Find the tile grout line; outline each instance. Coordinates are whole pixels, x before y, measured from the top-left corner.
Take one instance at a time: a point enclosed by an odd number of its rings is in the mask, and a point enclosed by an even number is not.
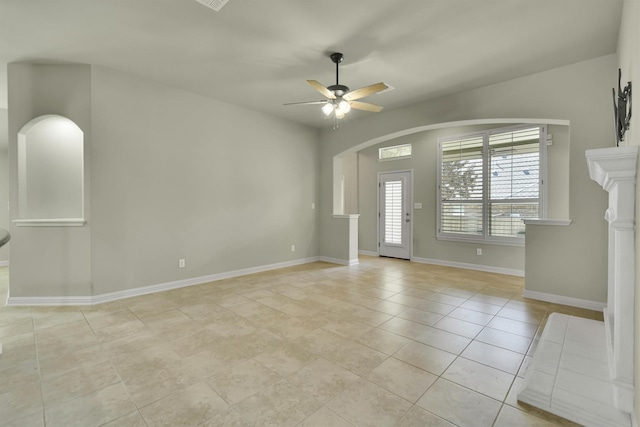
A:
[[[35,320],[33,316],[33,311],[31,311],[31,318],[33,326],[34,343],[36,351],[36,357],[38,373],[38,377],[40,384],[40,396],[42,408],[42,412],[43,424],[46,427],[47,423],[46,411],[44,399],[43,383],[42,376],[42,372],[40,364],[40,352],[36,332],[35,324]]]

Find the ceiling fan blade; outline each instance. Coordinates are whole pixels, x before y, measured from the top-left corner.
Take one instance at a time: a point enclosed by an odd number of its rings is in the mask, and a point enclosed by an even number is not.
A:
[[[313,88],[326,97],[330,99],[336,99],[335,95],[328,89],[316,80],[307,80],[307,83],[310,84]]]
[[[357,101],[350,101],[350,106],[354,109],[372,112],[380,112],[383,108],[384,107],[373,104]]]
[[[325,101],[314,101],[300,102],[286,103],[282,105],[314,105],[325,104],[329,101],[323,100]]]
[[[382,91],[388,88],[387,84],[381,82],[351,91],[344,95],[343,98],[348,101],[356,100],[362,98],[369,96]]]

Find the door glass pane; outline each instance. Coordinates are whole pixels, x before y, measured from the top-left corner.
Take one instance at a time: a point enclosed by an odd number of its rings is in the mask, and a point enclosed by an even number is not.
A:
[[[402,226],[403,222],[402,213],[402,180],[398,181],[386,181],[384,185],[385,203],[385,234],[384,241],[388,244],[402,244]]]

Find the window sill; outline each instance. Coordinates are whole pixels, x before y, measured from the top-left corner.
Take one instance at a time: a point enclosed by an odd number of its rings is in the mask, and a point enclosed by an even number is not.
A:
[[[497,239],[490,239],[470,237],[444,236],[437,236],[436,239],[443,241],[450,241],[466,243],[493,245],[504,246],[521,247],[525,247],[525,239],[523,238],[505,240]]]
[[[80,227],[85,226],[86,222],[83,218],[72,218],[68,219],[22,219],[14,220],[11,222],[20,227]]]
[[[569,219],[526,219],[522,221],[527,225],[536,225],[557,226],[569,226],[573,221]]]

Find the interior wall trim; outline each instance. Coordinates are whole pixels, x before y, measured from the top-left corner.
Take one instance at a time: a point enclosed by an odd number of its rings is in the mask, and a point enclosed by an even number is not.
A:
[[[180,280],[109,293],[90,296],[61,296],[27,297],[13,297],[8,294],[6,306],[52,306],[75,305],[93,305],[144,295],[222,280],[267,271],[310,263],[319,261],[321,257],[311,257],[301,259],[261,266]]]
[[[570,297],[554,294],[535,291],[530,291],[526,290],[522,293],[524,297],[543,301],[558,304],[570,306],[602,312],[606,307],[606,303]]]
[[[414,257],[410,260],[419,263],[438,265],[459,268],[487,272],[524,277],[524,270],[503,268],[499,267],[458,262],[443,260]]]

